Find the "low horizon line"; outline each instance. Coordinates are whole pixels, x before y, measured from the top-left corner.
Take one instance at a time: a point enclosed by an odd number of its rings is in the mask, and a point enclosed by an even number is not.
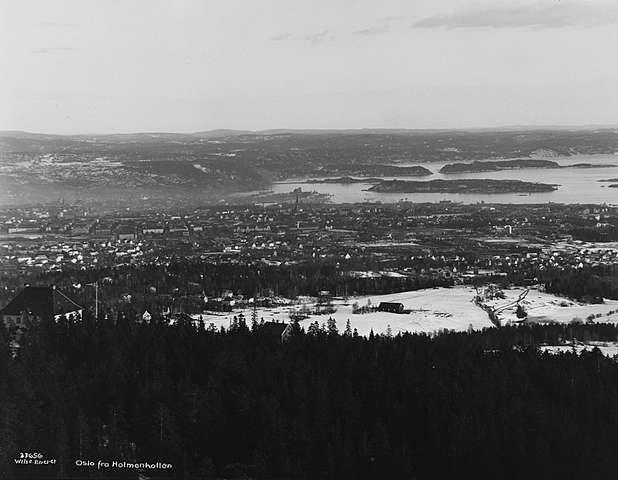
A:
[[[336,133],[372,131],[383,132],[411,132],[486,131],[529,130],[576,130],[609,129],[618,128],[618,124],[512,124],[497,126],[446,127],[432,128],[386,127],[326,128],[293,128],[279,127],[259,129],[227,128],[216,128],[203,130],[187,131],[152,130],[129,130],[121,132],[73,133],[50,133],[46,132],[15,129],[0,130],[0,135],[19,134],[38,135],[68,137],[93,136],[136,135],[162,134],[175,135],[195,135],[222,132],[227,132],[241,134],[262,134],[272,132],[287,132],[298,133],[307,132],[326,133],[331,132]]]

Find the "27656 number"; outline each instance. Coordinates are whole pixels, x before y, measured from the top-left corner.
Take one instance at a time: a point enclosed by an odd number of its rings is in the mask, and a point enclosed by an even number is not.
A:
[[[35,453],[29,452],[20,452],[19,454],[19,458],[22,459],[40,459],[44,458],[42,453],[34,452]]]

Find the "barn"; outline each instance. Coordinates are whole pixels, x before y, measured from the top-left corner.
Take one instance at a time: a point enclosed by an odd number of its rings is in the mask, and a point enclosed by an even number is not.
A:
[[[403,313],[404,309],[404,305],[402,303],[396,302],[380,302],[379,306],[378,307],[378,311],[384,312],[395,313],[399,313],[397,314]]]

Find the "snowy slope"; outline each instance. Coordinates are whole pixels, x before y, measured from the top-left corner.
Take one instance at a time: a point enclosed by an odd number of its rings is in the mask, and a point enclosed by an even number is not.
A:
[[[452,288],[438,288],[384,295],[369,296],[350,298],[347,303],[340,299],[333,302],[337,310],[332,316],[336,320],[339,330],[343,331],[349,318],[352,329],[356,328],[359,334],[366,335],[372,330],[376,333],[385,333],[389,325],[393,334],[400,332],[434,332],[445,329],[460,331],[470,328],[479,329],[492,326],[486,313],[472,302],[476,291],[472,288],[463,286]],[[575,319],[585,320],[590,314],[600,314],[599,322],[618,322],[618,301],[607,300],[604,304],[598,305],[579,304],[572,301],[532,289],[522,303],[529,315],[528,321],[539,323],[551,321],[567,323]],[[407,314],[398,314],[382,312],[374,312],[366,314],[352,314],[352,305],[355,301],[361,306],[366,305],[369,299],[374,306],[383,301],[400,302],[412,312]],[[201,315],[207,326],[212,323],[217,327],[229,327],[233,317],[243,313],[248,323],[251,316],[251,309],[240,309],[230,313],[215,314],[211,313]],[[289,322],[289,312],[299,309],[299,304],[281,307],[258,309],[258,316],[266,321]],[[504,291],[506,298],[487,302],[494,307],[507,304],[518,297],[524,289],[517,288]],[[329,315],[313,315],[299,323],[306,328],[313,320],[325,324]],[[499,314],[504,324],[516,319],[515,308],[510,308]],[[615,314],[606,315],[614,310]],[[200,315],[192,315],[197,319]]]

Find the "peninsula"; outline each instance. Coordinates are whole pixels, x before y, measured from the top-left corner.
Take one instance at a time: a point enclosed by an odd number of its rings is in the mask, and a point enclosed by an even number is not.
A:
[[[288,183],[298,183],[321,184],[346,184],[365,183],[369,183],[376,184],[384,181],[384,179],[371,177],[364,177],[358,178],[346,176],[344,177],[331,178],[317,179],[309,179],[305,181],[299,182],[285,182]]]
[[[447,180],[413,181],[391,180],[383,181],[369,188],[368,191],[387,193],[463,193],[488,194],[511,193],[532,193],[551,192],[557,190],[558,185],[514,180],[476,179],[462,179],[460,180]]]
[[[405,166],[381,164],[361,164],[339,165],[330,164],[314,172],[323,176],[326,172],[330,175],[352,176],[373,177],[398,177],[402,176],[419,177],[432,175],[433,172],[427,168],[419,165],[409,165]]]
[[[616,166],[612,164],[602,164],[580,163],[568,165],[561,165],[555,161],[542,159],[531,159],[525,158],[520,159],[493,161],[476,161],[469,163],[460,163],[448,164],[442,167],[439,172],[443,174],[449,174],[472,173],[527,169],[551,169],[574,168],[584,169],[587,168],[605,168]]]
[[[515,160],[495,161],[476,161],[469,163],[461,163],[447,164],[440,169],[440,173],[445,174],[472,173],[532,168],[561,168],[557,162],[551,160],[537,159],[513,159]]]

